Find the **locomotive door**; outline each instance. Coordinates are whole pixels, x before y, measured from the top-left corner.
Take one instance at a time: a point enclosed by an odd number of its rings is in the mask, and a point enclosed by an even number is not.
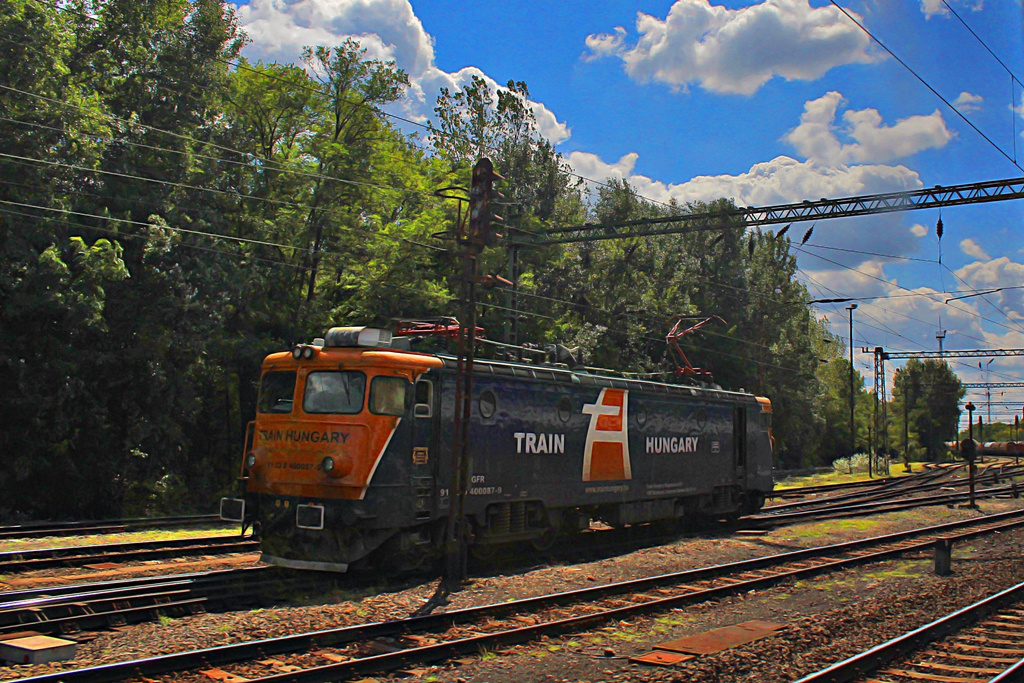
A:
[[[430,521],[434,515],[436,484],[440,455],[439,430],[439,387],[430,379],[421,378],[414,384],[414,396],[412,442],[411,484],[415,503],[415,522]]]
[[[745,476],[745,472],[747,464],[748,445],[747,428],[747,414],[745,406],[738,405],[734,407],[734,418],[733,422],[734,428],[733,436],[734,450],[734,463],[736,475],[738,480],[742,480]]]

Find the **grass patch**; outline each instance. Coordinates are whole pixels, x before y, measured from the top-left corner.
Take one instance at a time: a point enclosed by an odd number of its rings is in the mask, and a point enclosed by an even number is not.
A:
[[[774,489],[778,491],[809,486],[852,483],[870,480],[867,472],[855,472],[851,474],[847,472],[828,471],[805,476],[784,478],[776,481]],[[899,477],[908,475],[902,463],[893,462],[889,477]],[[916,474],[924,472],[924,462],[911,462],[912,473]],[[876,479],[880,476],[884,478],[884,475],[876,475]]]
[[[838,532],[849,531],[868,531],[879,527],[879,520],[872,518],[854,518],[852,519],[829,520],[816,523],[791,527],[786,531],[787,535],[798,538],[811,539],[826,537]]]
[[[892,567],[864,573],[864,578],[879,581],[904,578],[919,578],[928,572],[927,568],[929,563],[926,561],[899,561]]]

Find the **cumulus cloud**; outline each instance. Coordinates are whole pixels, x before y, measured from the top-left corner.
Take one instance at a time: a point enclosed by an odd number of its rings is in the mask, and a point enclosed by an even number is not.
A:
[[[966,113],[981,111],[984,100],[982,96],[963,91],[953,103],[961,112]]]
[[[684,183],[667,184],[634,171],[640,156],[630,152],[614,162],[606,162],[596,155],[579,151],[568,154],[567,161],[582,176],[601,181],[614,179],[625,180],[639,195],[661,202],[675,201],[681,204],[698,201],[710,201],[723,197],[731,198],[739,206],[763,206],[826,197],[838,197],[920,189],[923,185],[917,173],[901,165],[859,165],[831,168],[785,156],[755,164],[746,172],[734,175],[698,176]],[[916,249],[917,239],[895,213],[875,216],[832,220],[818,226],[813,240],[799,256],[801,263],[827,264],[826,259],[848,266],[855,266],[866,260],[864,255],[845,252],[819,251],[814,245],[821,244],[855,250],[901,254]]]
[[[921,0],[921,8],[927,20],[936,15],[945,16],[951,15],[945,4],[940,0]],[[984,9],[984,0],[974,0],[970,1],[963,0],[958,4],[963,4],[969,9],[976,12]],[[952,0],[955,4],[957,0]]]
[[[499,84],[475,67],[466,67],[454,73],[445,72],[435,65],[434,41],[415,14],[409,0],[254,0],[237,8],[239,23],[253,41],[244,51],[247,56],[267,61],[296,62],[305,45],[336,45],[351,37],[366,49],[368,58],[392,60],[410,76],[409,96],[401,103],[404,114],[415,120],[425,121],[431,114],[441,87],[454,91],[469,83],[474,75],[484,78],[493,92],[500,88]],[[570,135],[568,127],[540,102],[529,102],[537,119],[540,132],[554,144],[565,141]]]
[[[915,236],[920,238],[926,236],[929,231],[927,227],[923,225],[919,224],[914,224],[910,229],[911,233]]]
[[[848,110],[842,114],[843,127],[836,127],[835,121],[838,109],[845,100],[840,93],[832,91],[819,98],[807,102],[799,125],[788,133],[784,139],[792,144],[799,152],[810,160],[829,165],[870,162],[884,162],[909,156],[926,149],[944,147],[954,136],[947,128],[941,114],[938,110],[929,115],[917,115],[898,120],[894,126],[885,125],[876,109]],[[845,144],[840,138],[839,134],[854,141]]]
[[[971,238],[967,238],[962,240],[959,245],[963,253],[974,258],[986,261],[990,260],[991,258],[988,253]]]
[[[710,91],[750,95],[775,76],[790,80],[815,80],[836,66],[858,63],[872,63],[883,58],[872,49],[870,38],[832,5],[813,9],[807,0],[768,0],[752,6],[734,10],[702,0],[676,0],[664,19],[640,12],[636,18],[637,42],[632,47],[626,46],[624,29],[588,36],[589,58],[614,56],[622,60],[627,73],[638,82],[657,81],[680,89],[695,83]]]
[[[585,44],[591,53],[584,55],[585,60],[590,61],[603,57],[620,54],[623,50],[624,40],[628,31],[623,27],[617,26],[612,34],[603,33],[588,35],[585,40]]]
[[[945,15],[949,13],[947,9],[942,2],[942,0],[921,0],[921,7],[925,17],[930,19],[932,16],[939,15]]]
[[[675,200],[679,202],[708,201],[724,196],[732,198],[740,205],[756,206],[797,201],[807,198],[834,197],[916,189],[923,186],[918,174],[904,166],[872,165],[866,164],[836,168],[821,166],[811,161],[802,162],[787,156],[780,156],[770,161],[754,164],[747,172],[733,175],[698,176],[686,182],[677,184],[665,183],[634,172],[639,155],[631,152],[612,163],[601,160],[597,155],[579,151],[568,154],[567,160],[580,175],[597,180],[626,179],[641,195],[659,201]]]

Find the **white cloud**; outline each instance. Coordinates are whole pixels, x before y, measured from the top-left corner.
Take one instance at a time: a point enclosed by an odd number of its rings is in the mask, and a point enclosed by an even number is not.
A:
[[[985,261],[989,261],[991,258],[987,252],[971,238],[967,238],[962,240],[959,245],[963,253],[974,258]]]
[[[237,7],[239,23],[253,41],[244,51],[247,56],[267,61],[296,62],[305,45],[338,45],[347,38],[354,38],[365,49],[369,58],[392,60],[410,76],[409,96],[401,103],[404,114],[413,120],[424,121],[430,117],[441,86],[454,91],[471,81],[473,75],[483,77],[493,92],[501,86],[473,66],[450,74],[436,67],[433,38],[426,32],[408,0],[253,0],[248,4]],[[540,132],[555,145],[570,137],[569,128],[540,102],[529,102],[536,116]]]
[[[922,11],[928,19],[935,15],[945,15],[949,14],[948,9],[943,5],[942,0],[921,0],[921,5]]]
[[[984,101],[983,97],[979,95],[975,95],[965,91],[963,91],[953,103],[961,112],[966,113],[979,111],[983,108],[981,106]]]
[[[921,224],[914,224],[910,229],[912,234],[917,237],[923,237],[927,235],[929,231],[927,227]]]
[[[921,8],[927,20],[936,15],[945,16],[949,16],[950,12],[941,0],[921,0]],[[978,12],[984,10],[984,0],[973,0],[971,1],[963,0],[958,4],[962,4],[972,11]],[[955,3],[957,0],[951,0]]]
[[[585,40],[585,43],[591,54],[584,54],[584,60],[591,61],[605,56],[618,55],[622,50],[625,37],[628,33],[624,27],[618,26],[614,28],[614,34],[608,34],[604,33],[588,35]]]
[[[798,201],[808,198],[845,196],[916,189],[923,186],[917,173],[903,166],[861,165],[836,168],[823,167],[810,161],[801,162],[788,156],[780,156],[770,161],[754,164],[747,172],[735,175],[698,176],[684,183],[667,184],[633,172],[639,155],[631,152],[613,163],[605,162],[593,154],[579,151],[568,154],[568,161],[579,174],[596,180],[625,179],[642,195],[660,202],[675,199],[679,202],[708,201],[724,196],[732,198],[741,206],[755,206]]]
[[[614,55],[622,60],[628,75],[640,82],[658,81],[680,89],[695,84],[715,92],[750,95],[776,75],[789,80],[815,80],[836,66],[857,63],[872,63],[883,58],[872,50],[870,38],[835,7],[812,8],[807,0],[768,0],[752,6],[734,10],[702,0],[676,0],[664,19],[639,12],[635,23],[639,39],[632,48],[625,45],[625,32],[617,28],[615,34],[593,34],[586,39],[592,58]]]
[[[857,162],[884,162],[905,157],[930,148],[942,147],[952,139],[952,133],[947,129],[941,114],[938,110],[927,116],[917,115],[898,120],[895,125],[885,126],[880,115],[876,109],[848,110],[841,115],[845,125],[839,130],[834,124],[838,108],[845,100],[839,92],[831,91],[820,98],[806,102],[800,125],[784,136],[799,152],[810,160],[827,165],[838,165]],[[839,133],[855,142],[844,143],[839,139]]]

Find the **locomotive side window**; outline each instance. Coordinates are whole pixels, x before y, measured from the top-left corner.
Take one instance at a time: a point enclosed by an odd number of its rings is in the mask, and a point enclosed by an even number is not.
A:
[[[573,413],[573,408],[571,399],[567,396],[564,396],[560,398],[557,408],[559,419],[563,422],[568,422]]]
[[[356,414],[363,410],[366,379],[364,373],[357,371],[318,371],[307,374],[303,402],[303,410],[307,413]]]
[[[379,376],[372,379],[371,384],[369,405],[371,414],[402,416],[405,412],[406,392],[409,384],[406,378]]]
[[[492,391],[488,390],[482,393],[479,398],[479,412],[484,419],[492,417],[496,410],[496,396]]]
[[[292,412],[297,372],[293,371],[268,372],[263,375],[259,390],[258,409],[260,413],[288,413]]]
[[[432,414],[432,406],[433,386],[431,381],[427,380],[419,380],[415,385],[415,400],[414,415],[417,417],[430,417]]]

